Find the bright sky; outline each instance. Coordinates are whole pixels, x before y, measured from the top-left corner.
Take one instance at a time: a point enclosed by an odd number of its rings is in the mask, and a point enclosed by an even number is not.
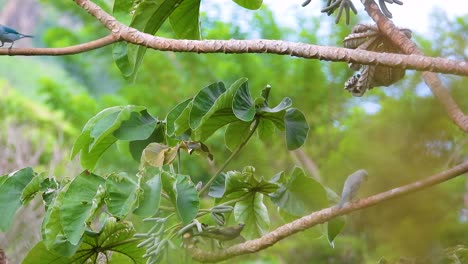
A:
[[[448,15],[468,15],[468,1],[464,0],[402,0],[403,4],[402,6],[394,4],[387,4],[388,9],[393,13],[393,21],[397,26],[410,28],[414,31],[420,33],[428,33],[428,26],[431,24],[430,17],[431,12],[435,9],[441,9],[446,11]],[[288,10],[288,15],[294,16],[299,11],[295,8],[296,2],[301,2],[296,0],[290,1],[285,1],[265,0],[264,3],[266,3],[273,8],[275,12],[284,14],[284,10]],[[309,5],[314,4],[314,8],[307,7],[301,8],[300,12],[302,13],[315,15],[319,13],[318,9],[323,8],[323,1],[313,0]],[[364,8],[360,1],[354,0],[353,2],[357,9],[359,14],[365,14]],[[341,22],[345,19],[343,15]],[[284,18],[286,15],[282,15]]]
[[[468,15],[468,1],[464,0],[402,0],[403,6],[392,4],[387,4],[387,6],[392,13],[394,18],[393,21],[397,26],[411,28],[414,32],[421,33],[427,33],[431,18],[429,16],[434,9],[442,9],[446,11],[449,16],[460,15]],[[312,0],[310,4],[305,7],[301,7],[303,0],[291,0],[287,1],[269,0],[264,0],[264,3],[268,5],[275,13],[279,20],[281,22],[288,26],[295,27],[294,18],[298,14],[314,16],[322,15],[324,19],[328,19],[333,22],[335,18],[335,14],[329,17],[320,13],[320,9],[323,8],[324,3],[320,0]],[[237,8],[235,4],[230,0],[206,0],[201,2],[204,8],[216,3],[224,8],[216,11],[227,12],[233,8]],[[359,0],[352,0],[360,14],[364,14],[363,6]],[[344,14],[340,22],[344,22]]]

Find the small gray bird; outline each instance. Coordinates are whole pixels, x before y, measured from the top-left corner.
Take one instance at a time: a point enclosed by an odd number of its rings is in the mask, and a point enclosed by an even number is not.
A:
[[[10,49],[12,48],[15,41],[20,39],[23,38],[33,38],[33,36],[32,35],[28,35],[22,34],[13,29],[0,24],[0,43],[1,43],[0,47],[4,47],[4,43],[12,43],[10,47],[8,48]]]
[[[341,200],[338,206],[338,208],[342,208],[345,203],[352,200],[356,195],[362,183],[363,182],[367,180],[368,174],[366,170],[361,169],[348,176],[344,184]]]

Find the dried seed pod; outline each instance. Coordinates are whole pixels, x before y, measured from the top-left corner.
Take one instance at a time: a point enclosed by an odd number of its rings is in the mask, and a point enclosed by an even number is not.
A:
[[[376,86],[388,86],[398,81],[404,77],[405,73],[404,69],[390,67],[378,65],[362,65],[354,63],[349,63],[350,68],[356,71],[361,70],[360,77],[356,80],[356,75],[350,78],[345,84],[345,89],[351,92],[355,96],[361,96],[368,90]],[[354,27],[351,34],[346,37],[343,42],[345,48],[359,49],[384,53],[403,53],[401,49],[395,45],[378,30],[377,26],[373,25],[369,25],[359,24]],[[399,29],[409,38],[411,38],[411,30],[407,29]]]

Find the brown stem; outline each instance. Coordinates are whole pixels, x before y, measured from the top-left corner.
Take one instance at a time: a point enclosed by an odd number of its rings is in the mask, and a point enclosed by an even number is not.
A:
[[[242,255],[257,252],[273,245],[281,240],[294,234],[317,225],[328,221],[338,216],[346,214],[369,207],[376,205],[385,201],[422,190],[451,179],[464,173],[468,172],[468,161],[452,168],[421,180],[402,186],[347,204],[340,209],[334,206],[315,212],[279,227],[275,230],[257,239],[247,241],[243,243],[218,251],[209,252],[197,248],[193,246],[187,249],[191,255],[193,259],[202,262],[216,262]]]
[[[56,56],[76,54],[85,52],[103,47],[119,41],[118,36],[113,34],[108,35],[99,39],[85,43],[73,46],[61,48],[20,48],[4,49],[0,49],[0,55],[15,55],[34,56],[41,55]]]
[[[404,33],[399,30],[395,26],[392,21],[382,14],[374,0],[366,0],[364,4],[366,10],[369,15],[376,23],[380,31],[388,38],[402,49],[407,54],[412,54],[420,56],[424,54],[422,52],[416,45],[416,44],[406,37]],[[464,114],[450,94],[447,88],[442,83],[437,74],[427,71],[423,73],[423,79],[429,87],[434,95],[445,109],[449,116],[454,122],[458,126],[464,131],[468,133],[468,116]],[[439,66],[444,67],[451,67],[442,62]]]

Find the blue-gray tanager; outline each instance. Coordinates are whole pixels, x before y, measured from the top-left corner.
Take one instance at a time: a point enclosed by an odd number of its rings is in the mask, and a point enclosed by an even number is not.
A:
[[[29,35],[22,34],[13,29],[0,24],[0,40],[1,44],[0,47],[3,47],[5,43],[12,43],[10,47],[8,48],[10,49],[12,48],[15,41],[19,39],[28,37],[29,38],[33,38],[33,36]]]
[[[361,169],[348,176],[344,184],[340,204],[339,202],[338,208],[342,208],[345,203],[352,200],[356,195],[362,183],[367,180],[368,174],[366,170]]]

